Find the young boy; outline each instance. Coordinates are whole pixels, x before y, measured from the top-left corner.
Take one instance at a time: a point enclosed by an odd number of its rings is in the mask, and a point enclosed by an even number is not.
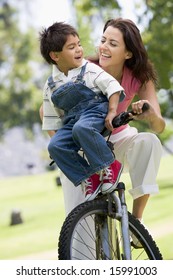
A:
[[[48,148],[51,157],[66,176],[72,181],[75,186],[81,185],[84,188],[86,200],[91,200],[95,198],[99,192],[106,193],[113,191],[117,186],[122,170],[122,165],[114,157],[104,138],[101,133],[106,124],[107,129],[112,130],[112,121],[116,114],[117,105],[124,97],[123,89],[117,81],[110,75],[105,72],[98,66],[83,59],[83,51],[77,31],[71,26],[62,22],[58,22],[40,32],[40,50],[43,57],[49,64],[53,64],[53,75],[47,80],[43,104],[43,129],[57,131],[51,139]],[[79,154],[81,147],[84,152],[86,159]],[[60,117],[57,124],[57,115]],[[56,119],[56,123],[52,122]]]

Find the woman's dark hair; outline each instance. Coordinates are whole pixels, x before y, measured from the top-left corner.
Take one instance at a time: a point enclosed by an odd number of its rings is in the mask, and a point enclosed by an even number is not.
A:
[[[80,37],[79,36],[76,30],[70,25],[63,22],[55,22],[55,23],[46,29],[47,28],[43,28],[43,30],[39,33],[40,45],[40,51],[45,60],[50,64],[56,64],[55,61],[52,60],[49,54],[52,50],[54,52],[58,52],[62,51],[63,47],[67,40],[67,37],[70,35],[76,36]]]
[[[125,64],[132,72],[135,77],[143,84],[150,80],[152,80],[156,86],[157,84],[157,76],[156,71],[153,65],[148,58],[148,56],[141,37],[139,30],[135,24],[134,23],[134,22],[128,19],[116,18],[118,19],[111,19],[106,22],[104,27],[103,29],[103,33],[110,26],[111,26],[120,30],[123,36],[124,41],[126,46],[126,49],[132,53],[132,57],[131,58],[126,60]]]

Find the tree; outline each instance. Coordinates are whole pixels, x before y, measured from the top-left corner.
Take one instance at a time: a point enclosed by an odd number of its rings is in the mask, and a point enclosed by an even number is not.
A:
[[[4,3],[0,9],[0,42],[1,40],[0,49],[0,73],[1,111],[0,126],[2,131],[5,129],[18,125],[27,127],[31,127],[34,123],[39,121],[38,110],[41,98],[41,95],[38,83],[38,79],[35,75],[37,72],[37,66],[35,62],[39,59],[37,53],[38,40],[33,29],[28,29],[25,33],[21,31],[18,25],[18,11],[12,7],[8,3]]]
[[[172,51],[173,47],[173,2],[171,1],[157,0],[153,1],[149,0],[145,0],[146,5],[146,9],[145,14],[149,19],[148,26],[143,35],[144,40],[149,56],[152,60],[157,70],[159,78],[159,85],[160,89],[158,92],[158,96],[161,108],[162,114],[167,120],[167,126],[164,132],[159,137],[163,144],[171,136],[173,131],[172,127],[173,113],[173,55]]]
[[[170,89],[173,77],[173,51],[172,53],[173,45],[173,2],[171,1],[157,0],[153,1],[149,0],[146,0],[147,9],[146,14],[149,19],[149,23],[147,29],[145,33],[145,40],[147,48],[149,55],[154,63],[158,72],[160,83],[160,88]]]
[[[120,8],[118,2],[119,1],[112,0],[108,1],[100,0],[82,0],[84,1],[76,0],[71,0],[71,3],[74,8],[75,13],[76,27],[80,35],[80,37],[85,53],[86,56],[90,55],[95,54],[96,50],[95,47],[97,44],[98,39],[100,39],[100,30],[102,30],[104,22],[109,18],[117,17],[115,16],[118,15]]]

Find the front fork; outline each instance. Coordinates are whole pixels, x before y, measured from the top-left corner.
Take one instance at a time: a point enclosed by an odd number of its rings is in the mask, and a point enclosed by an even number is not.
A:
[[[130,260],[132,259],[131,252],[130,238],[129,231],[129,225],[128,214],[126,202],[125,197],[125,187],[124,183],[120,182],[117,187],[119,197],[121,204],[122,213],[121,222],[121,229],[122,233],[123,243],[124,259],[126,260]]]
[[[125,187],[124,183],[119,183],[116,189],[118,192],[118,197],[114,192],[107,195],[108,199],[108,215],[96,215],[95,219],[96,241],[96,251],[97,259],[113,260],[114,259],[118,260],[122,259],[127,260],[131,260],[131,251],[129,231],[128,213],[126,204],[124,190],[125,192]],[[116,226],[120,223],[120,228]]]

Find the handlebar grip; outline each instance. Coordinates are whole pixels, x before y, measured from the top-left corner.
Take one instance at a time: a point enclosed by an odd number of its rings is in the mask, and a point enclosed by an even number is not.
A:
[[[148,103],[144,103],[142,109],[142,113],[143,113],[149,109],[149,104]],[[130,113],[134,115],[137,115],[132,111],[128,111],[128,113]]]
[[[150,107],[148,103],[144,103],[142,109],[143,112],[147,111],[147,109],[148,111]]]
[[[132,120],[134,119],[130,117],[129,114],[136,115],[131,109],[131,111],[123,112],[118,115],[113,119],[112,124],[114,128],[116,128],[126,124]],[[149,109],[149,105],[148,103],[144,103],[142,108],[142,112],[144,112],[148,110]]]

